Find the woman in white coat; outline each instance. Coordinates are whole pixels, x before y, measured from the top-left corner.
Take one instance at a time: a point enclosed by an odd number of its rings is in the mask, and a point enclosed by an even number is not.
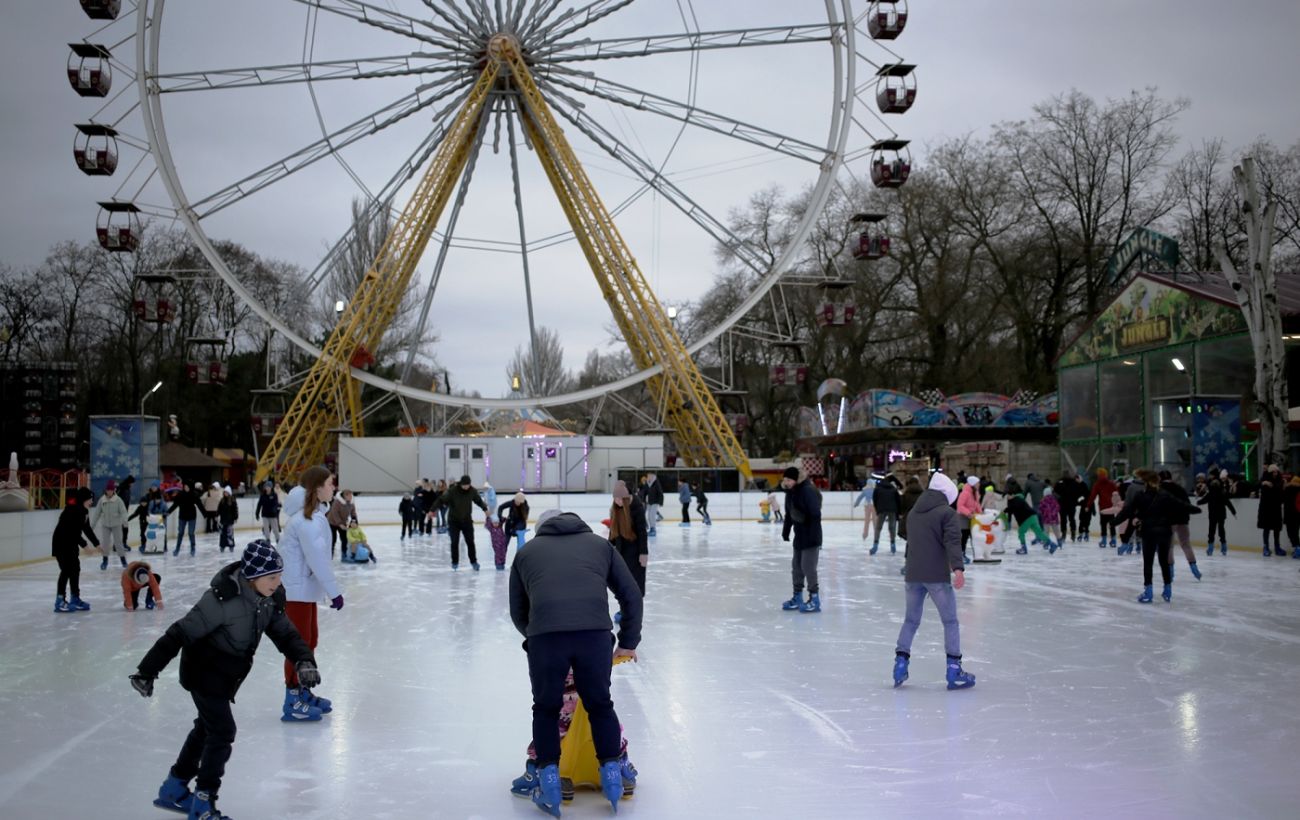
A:
[[[330,600],[330,608],[339,610],[343,608],[344,600],[333,573],[330,558],[330,528],[327,518],[328,505],[335,491],[335,480],[325,466],[314,466],[304,472],[298,485],[289,494],[283,509],[288,520],[278,548],[284,563],[282,581],[286,596],[286,615],[313,651],[318,643],[317,604],[324,599]],[[308,688],[300,687],[293,664],[285,662],[286,691],[282,721],[314,721],[333,709],[330,701],[313,694]]]

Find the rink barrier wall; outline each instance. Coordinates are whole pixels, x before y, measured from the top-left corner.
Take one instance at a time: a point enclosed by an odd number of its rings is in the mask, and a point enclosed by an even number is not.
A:
[[[49,558],[52,534],[58,519],[58,511],[40,510],[0,514],[0,569]],[[595,531],[601,532],[600,523],[608,515],[612,497],[606,494],[572,494],[539,493],[528,496],[532,521],[544,510],[555,508],[579,514]],[[1258,502],[1254,499],[1233,499],[1238,515],[1227,519],[1226,530],[1230,548],[1243,551],[1259,551],[1263,543],[1255,524]],[[709,496],[710,517],[717,521],[756,520],[761,518],[758,503],[767,493],[750,491],[739,493],[717,493]],[[353,498],[361,527],[401,524],[397,509],[400,495],[357,495]],[[862,510],[852,507],[856,492],[823,492],[823,518],[828,524],[861,527]],[[260,530],[260,522],[253,518],[257,498],[250,496],[239,499],[240,517],[235,529],[239,538],[249,540]],[[681,520],[681,508],[675,494],[670,494],[659,512],[665,517],[660,526],[677,526]],[[1206,515],[1191,517],[1192,543],[1203,548],[1208,525]],[[693,501],[691,507],[692,526],[702,526]],[[137,539],[136,521],[131,521],[131,540]],[[498,505],[509,499],[512,494],[501,493],[498,498]],[[1098,516],[1094,516],[1092,533],[1098,534]],[[174,520],[169,528],[175,530]]]

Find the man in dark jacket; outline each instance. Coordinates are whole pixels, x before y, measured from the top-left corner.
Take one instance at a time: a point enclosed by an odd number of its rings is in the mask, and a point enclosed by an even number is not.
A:
[[[790,541],[790,535],[794,533],[792,564],[793,597],[782,604],[783,611],[820,612],[818,573],[819,554],[822,543],[821,512],[821,496],[808,477],[799,482],[798,468],[790,467],[784,471],[781,485],[785,492],[785,516],[782,535],[783,540]],[[806,581],[809,594],[808,600],[804,601],[801,595]]]
[[[1198,508],[1160,489],[1158,474],[1148,469],[1139,469],[1136,473],[1140,489],[1131,500],[1127,501],[1115,520],[1117,525],[1129,520],[1140,522],[1142,533],[1141,539],[1143,558],[1144,590],[1137,600],[1141,603],[1151,603],[1153,599],[1153,561],[1158,558],[1161,567],[1164,584],[1162,596],[1166,602],[1171,600],[1173,575],[1169,555],[1173,523],[1183,515],[1200,514]]]
[[[179,554],[182,539],[188,527],[189,535],[190,554],[194,555],[196,550],[195,541],[195,530],[198,511],[202,505],[199,487],[196,483],[194,490],[183,486],[174,497],[172,505],[167,511],[165,515],[169,515],[173,512],[179,510],[177,518],[179,522],[175,548],[173,552],[174,556]]]
[[[1212,474],[1206,488],[1206,494],[1197,500],[1199,505],[1206,507],[1209,527],[1207,537],[1207,556],[1213,554],[1216,531],[1219,537],[1222,556],[1227,554],[1225,525],[1226,517],[1229,511],[1236,517],[1236,511],[1230,500],[1226,486],[1229,471],[1223,470],[1216,476]]]
[[[447,508],[447,521],[451,539],[451,554],[453,571],[458,569],[460,551],[459,546],[460,537],[463,535],[469,560],[474,571],[479,571],[473,530],[472,505],[478,505],[487,515],[488,506],[473,486],[470,476],[464,474],[457,484],[452,486],[438,497],[429,511],[434,513],[440,508]]]
[[[1066,471],[1054,487],[1054,494],[1057,498],[1061,508],[1063,535],[1068,532],[1068,536],[1071,541],[1076,541],[1081,534],[1086,541],[1087,532],[1080,533],[1077,521],[1077,511],[1086,489],[1077,476],[1071,471]]]
[[[615,807],[623,794],[623,774],[620,763],[621,727],[609,691],[613,658],[627,657],[635,661],[642,620],[642,596],[626,563],[605,539],[595,534],[577,515],[550,509],[539,516],[535,533],[526,550],[517,552],[511,570],[509,593],[511,619],[524,637],[534,701],[532,726],[537,784],[531,799],[544,810],[558,817],[562,798],[558,766],[560,755],[559,721],[566,679],[571,669],[575,686],[590,719],[592,738],[600,765],[602,791]],[[620,605],[621,617],[616,647],[611,655],[612,625],[608,610],[608,590],[613,591]]]
[[[868,554],[875,555],[878,549],[881,531],[888,526],[891,554],[896,553],[896,544],[898,517],[900,506],[900,488],[892,473],[877,483],[872,495],[872,503],[876,511],[877,521],[873,544]]]
[[[279,519],[281,508],[279,498],[275,492],[274,484],[268,480],[263,485],[255,507],[255,516],[261,523],[263,540],[271,541],[274,534],[274,543],[279,544],[281,529]]]
[[[657,475],[652,472],[647,474],[644,495],[648,533],[649,537],[656,537],[656,525],[659,518],[659,509],[664,501],[664,496],[662,486],[657,480]]]
[[[89,522],[89,509],[93,501],[93,492],[85,486],[76,490],[61,513],[52,536],[52,555],[56,560],[60,571],[57,583],[57,594],[54,611],[59,613],[90,610],[90,606],[79,598],[80,550],[87,540],[97,548],[100,543]],[[72,598],[68,599],[64,596],[70,582]]]
[[[1195,554],[1190,542],[1190,513],[1187,508],[1172,516],[1170,520],[1172,532],[1189,564],[1189,569],[1197,580],[1201,579],[1202,575],[1197,565]],[[1162,470],[1159,474],[1160,480],[1159,489],[1182,501],[1188,508],[1192,507],[1188,491],[1179,483],[1174,481],[1170,471]],[[1174,561],[1171,553],[1170,562],[1171,576],[1172,578]]]
[[[1036,513],[1038,513],[1041,500],[1044,494],[1044,490],[1048,486],[1047,482],[1040,478],[1035,473],[1029,472],[1025,484],[1025,491],[1030,504]]]
[[[154,802],[160,807],[190,813],[190,817],[223,817],[214,806],[237,730],[230,705],[252,666],[254,655],[264,632],[294,665],[303,686],[316,686],[320,680],[312,653],[285,614],[285,594],[279,583],[283,566],[278,552],[267,541],[259,540],[247,545],[241,560],[221,568],[194,608],[168,628],[138,665],[137,674],[129,676],[133,687],[144,697],[152,697],[155,680],[179,651],[181,655],[180,683],[191,695],[199,714]],[[189,781],[197,777],[195,794],[189,792]],[[320,720],[319,709],[313,719]]]
[[[971,688],[975,683],[975,676],[962,670],[958,619],[954,589],[959,590],[964,586],[964,562],[961,548],[960,523],[953,507],[959,492],[952,480],[942,473],[933,473],[929,487],[912,507],[907,523],[909,535],[905,569],[906,603],[905,619],[899,634],[893,675],[895,688],[907,680],[912,641],[920,624],[925,597],[929,595],[935,604],[943,624],[947,667],[946,679],[949,690]]]

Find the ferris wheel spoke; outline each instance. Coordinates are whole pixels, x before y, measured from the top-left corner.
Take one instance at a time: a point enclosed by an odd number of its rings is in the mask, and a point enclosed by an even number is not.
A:
[[[553,83],[548,81],[540,84],[548,88],[547,100],[557,112],[602,149],[653,188],[739,259],[760,275],[767,275],[771,263],[747,243],[675,185],[648,160],[622,142],[586,113],[581,104],[556,89]]]
[[[588,39],[555,43],[552,47],[537,50],[532,56],[544,63],[559,63],[647,56],[656,54],[799,44],[830,41],[842,35],[844,24],[815,24],[703,32],[686,32],[674,34],[592,40]]]
[[[527,39],[544,38],[552,42],[559,41],[575,33],[605,17],[631,4],[635,0],[594,0],[586,6],[568,11],[548,24],[540,26],[536,31],[527,33]],[[556,30],[560,26],[571,21],[571,24]]]
[[[446,3],[446,8],[435,0],[421,0],[425,5],[449,25],[466,37],[483,36],[482,26],[465,15],[454,1]]]
[[[401,76],[413,76],[464,70],[470,65],[466,62],[437,64],[425,61],[447,61],[459,59],[461,54],[453,52],[416,52],[406,55],[401,55],[235,68],[203,71],[164,73],[148,78],[155,90],[160,93],[266,86],[343,79],[353,80]]]
[[[353,20],[357,22],[444,48],[453,50],[464,45],[467,39],[466,32],[445,28],[427,20],[413,17],[357,0],[292,0],[298,3]]]
[[[689,103],[676,100],[592,75],[556,66],[547,77],[551,83],[637,110],[641,110],[768,149],[772,151],[816,164],[823,163],[829,155],[825,147],[696,107]]]
[[[516,31],[524,31],[544,25],[550,16],[559,5],[560,0],[541,0],[529,9],[527,16],[523,18]]]
[[[452,77],[419,89],[380,109],[335,131],[192,204],[198,218],[203,219],[283,179],[361,139],[377,132],[451,95],[456,95],[452,102],[440,110],[435,116],[436,121],[444,118],[450,109],[454,109],[464,96],[472,78]],[[435,86],[443,86],[433,93],[426,93],[426,89]]]

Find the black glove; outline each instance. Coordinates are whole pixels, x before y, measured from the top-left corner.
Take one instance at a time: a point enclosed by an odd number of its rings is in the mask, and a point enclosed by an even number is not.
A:
[[[132,686],[142,697],[148,698],[152,696],[154,683],[155,678],[146,676],[141,674],[133,674],[128,677]]]
[[[342,593],[333,598],[330,604],[330,609],[341,610],[344,606],[344,599]]]
[[[311,661],[300,661],[295,664],[295,670],[301,687],[310,688],[320,685],[321,677],[315,664]]]

